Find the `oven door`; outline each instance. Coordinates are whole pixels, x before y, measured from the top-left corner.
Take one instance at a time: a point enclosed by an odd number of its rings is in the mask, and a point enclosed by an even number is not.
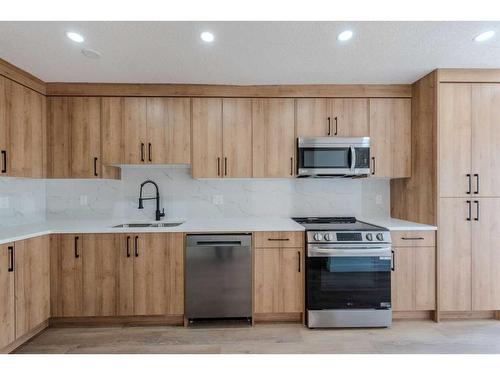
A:
[[[306,261],[306,294],[308,310],[345,309],[389,309],[391,305],[391,267],[392,261],[390,245],[375,246],[349,245],[308,245],[308,255]]]

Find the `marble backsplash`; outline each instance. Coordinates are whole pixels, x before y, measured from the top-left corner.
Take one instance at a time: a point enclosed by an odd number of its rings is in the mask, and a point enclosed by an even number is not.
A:
[[[154,220],[155,201],[145,201],[143,210],[137,210],[140,183],[150,178],[159,184],[162,199],[161,206],[165,208],[166,219],[254,217],[260,216],[281,217],[324,215],[349,215],[369,217],[380,216],[389,216],[390,194],[389,180],[372,178],[364,179],[230,179],[226,180],[212,179],[195,180],[191,178],[189,166],[152,167],[122,167],[122,180],[38,180],[18,178],[0,178],[0,227],[39,222],[48,219],[58,220],[73,219],[109,219]],[[153,196],[154,190],[150,184],[144,191],[144,196]]]

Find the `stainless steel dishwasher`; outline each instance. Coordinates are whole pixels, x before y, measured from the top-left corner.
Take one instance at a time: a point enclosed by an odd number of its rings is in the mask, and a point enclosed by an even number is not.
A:
[[[236,319],[240,318],[249,319],[252,315],[252,279],[251,234],[223,234],[211,235],[197,234],[195,235],[187,235],[186,250],[186,272],[185,301],[186,317],[189,323],[193,323],[197,319]]]

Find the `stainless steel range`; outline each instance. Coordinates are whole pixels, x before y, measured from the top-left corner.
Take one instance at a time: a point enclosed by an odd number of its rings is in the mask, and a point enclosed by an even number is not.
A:
[[[391,278],[392,260],[391,239],[389,230],[357,220],[353,217],[308,217],[293,219],[306,228],[306,311],[307,325],[312,328],[325,327],[389,327],[392,321],[391,300]]]

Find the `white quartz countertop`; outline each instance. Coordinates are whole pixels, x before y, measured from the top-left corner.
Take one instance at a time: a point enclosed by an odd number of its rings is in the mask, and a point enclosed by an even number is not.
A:
[[[267,231],[303,231],[305,228],[288,218],[269,218],[227,218],[175,220],[167,220],[163,222],[184,221],[181,225],[175,227],[155,228],[114,228],[115,225],[134,222],[141,222],[126,219],[118,220],[76,220],[52,221],[8,227],[0,227],[0,244],[8,243],[48,234],[81,233],[144,233],[177,232],[195,233],[206,232],[244,232]],[[389,230],[398,231],[436,230],[437,227],[389,218],[358,218],[361,220],[376,225],[388,228]]]

